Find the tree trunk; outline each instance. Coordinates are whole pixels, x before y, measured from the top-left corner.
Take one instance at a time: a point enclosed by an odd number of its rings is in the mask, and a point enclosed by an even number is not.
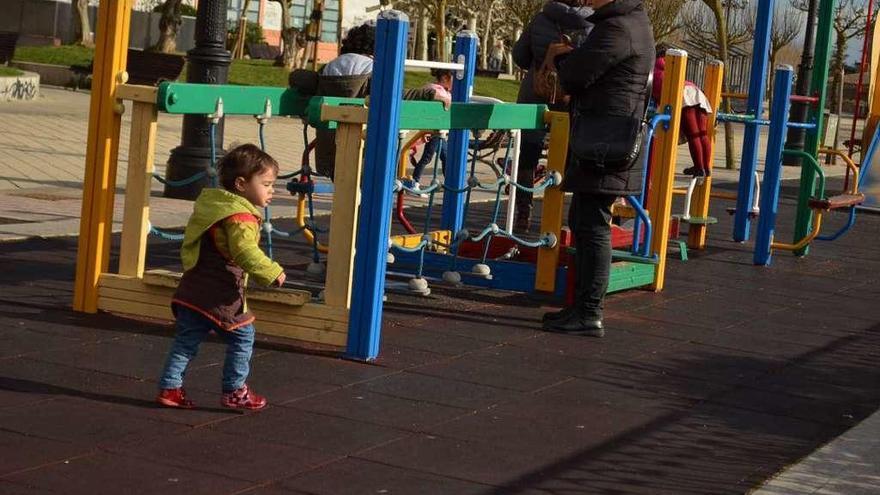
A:
[[[447,61],[446,54],[446,29],[445,20],[447,0],[438,0],[436,23],[437,40],[436,47],[436,60],[443,62]]]
[[[165,53],[174,53],[176,50],[176,38],[182,21],[180,12],[180,8],[182,0],[165,0],[161,10],[161,16],[159,22],[159,38],[156,44],[149,48],[150,50]]]
[[[428,60],[429,56],[428,51],[428,12],[425,7],[421,7],[418,25],[418,58],[421,60]]]
[[[486,69],[488,65],[488,56],[493,46],[491,32],[492,34],[492,16],[490,11],[486,11],[486,15],[485,28],[483,33],[482,46],[480,56],[480,66],[482,69]]]
[[[716,39],[719,49],[719,57],[725,68],[729,68],[727,25],[727,21],[723,13],[723,6],[721,0],[714,0],[710,6],[716,21]],[[736,168],[734,154],[734,143],[733,128],[730,122],[724,122],[725,138],[725,168],[732,170]],[[724,78],[722,82],[722,92],[729,92],[728,78],[730,72],[726,70]],[[730,98],[724,98],[723,103],[725,113],[731,113]]]
[[[282,66],[288,69],[293,68],[295,62],[297,49],[296,40],[296,36],[297,30],[291,26],[291,19],[288,6],[285,1],[282,5],[282,17],[281,36],[283,44],[282,59]]]
[[[76,26],[79,40],[78,44],[88,47],[93,47],[94,43],[92,38],[90,22],[88,14],[88,0],[75,0],[75,13],[78,20]]]
[[[244,0],[243,6],[240,12],[238,25],[239,27],[233,49],[233,59],[240,59],[244,57],[246,39],[247,23],[247,13],[249,6],[251,0]]]

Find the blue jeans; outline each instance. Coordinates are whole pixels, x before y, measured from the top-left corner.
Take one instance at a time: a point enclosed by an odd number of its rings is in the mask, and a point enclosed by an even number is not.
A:
[[[176,322],[177,332],[169,353],[159,384],[160,389],[171,389],[181,387],[187,366],[197,354],[199,346],[212,329],[226,341],[227,347],[223,371],[222,390],[225,394],[243,387],[248,376],[255,337],[255,327],[250,324],[231,331],[223,330],[203,315],[186,307],[178,306]]]
[[[440,157],[439,155],[441,166],[445,169],[447,150],[447,142],[443,139],[436,135],[435,134],[424,146],[423,152],[419,160],[414,167],[413,178],[415,182],[419,181],[424,170],[433,160],[438,148],[439,148]]]

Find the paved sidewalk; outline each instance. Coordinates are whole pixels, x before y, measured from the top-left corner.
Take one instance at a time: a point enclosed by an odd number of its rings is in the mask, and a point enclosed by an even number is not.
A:
[[[752,492],[755,495],[871,495],[880,493],[880,413],[876,413],[858,425],[769,481],[762,487]]]

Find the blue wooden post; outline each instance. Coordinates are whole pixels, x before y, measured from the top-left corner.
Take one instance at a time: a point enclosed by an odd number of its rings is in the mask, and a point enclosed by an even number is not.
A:
[[[390,9],[379,14],[376,31],[376,41],[362,183],[362,201],[360,205],[354,263],[347,356],[353,359],[370,360],[378,356],[386,269],[386,254],[388,249],[393,182],[397,166],[396,154],[409,20],[405,14]]]
[[[770,44],[770,38],[773,16],[774,0],[759,0],[756,17],[753,47],[753,56],[747,104],[747,113],[754,115],[756,120],[762,118]],[[759,123],[745,123],[737,200],[734,223],[733,239],[740,242],[748,240],[750,233],[750,210],[754,198],[755,174],[757,162],[760,128]]]
[[[771,120],[763,180],[760,207],[760,214],[756,236],[753,262],[757,265],[769,265],[771,260],[771,243],[773,238],[778,207],[782,160],[782,155],[788,122],[793,73],[792,66],[782,65],[776,70],[771,111]]]
[[[460,31],[456,37],[454,57],[453,62],[461,62],[463,57],[465,69],[461,77],[454,75],[453,88],[453,102],[468,102],[472,93],[475,71],[477,35],[470,31]],[[445,184],[447,188],[459,190],[465,187],[468,174],[468,156],[469,130],[451,130],[449,133],[447,159],[445,174]],[[462,228],[464,220],[464,194],[447,190],[443,194],[442,227],[456,233]]]

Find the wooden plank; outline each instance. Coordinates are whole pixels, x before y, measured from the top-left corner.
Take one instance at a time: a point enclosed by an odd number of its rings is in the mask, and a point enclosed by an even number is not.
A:
[[[717,113],[720,109],[721,95],[724,67],[720,61],[714,60],[707,64],[704,75],[705,86],[704,91],[712,107],[715,111],[708,115],[707,129],[712,129],[709,135],[710,144],[709,161],[709,166],[712,167],[716,140],[715,124]],[[691,203],[691,211],[695,217],[706,218],[709,213],[712,183],[712,176],[703,178],[703,183],[695,188]],[[701,250],[706,248],[707,224],[693,224],[689,227],[688,242],[688,248]]]
[[[346,315],[327,314],[324,318],[320,318],[299,314],[299,307],[290,307],[276,303],[259,302],[251,305],[250,309],[259,322],[266,321],[278,324],[295,324],[307,328],[347,334],[347,319]],[[146,292],[135,290],[121,289],[101,286],[99,290],[99,306],[104,299],[127,302],[137,305],[149,305],[159,308],[171,308],[172,291],[166,288],[153,292]],[[156,314],[171,315],[171,313],[157,310]],[[168,317],[173,319],[173,315]]]
[[[299,306],[310,302],[311,298],[311,293],[305,290],[281,288],[267,289],[256,287],[249,287],[246,292],[248,301],[261,301],[272,302],[294,306]],[[165,270],[151,270],[143,274],[144,283],[148,285],[176,288],[182,275],[178,272],[173,272]]]
[[[334,121],[339,123],[364,124],[367,122],[368,112],[368,108],[361,106],[334,106],[325,104],[320,107],[320,117],[322,121]]]
[[[155,106],[158,94],[158,89],[153,86],[126,84],[118,86],[116,95],[117,99],[124,100],[129,100],[135,102],[148,103]]]
[[[285,311],[289,311],[309,318],[324,319],[335,321],[346,321],[349,313],[344,309],[333,308],[324,304],[310,303],[300,304],[296,303],[292,304],[276,301],[255,299],[249,296],[248,301],[252,308],[270,307],[272,311],[278,311],[272,305],[283,307]],[[100,288],[118,289],[132,292],[158,295],[169,300],[176,286],[147,284],[145,280],[149,277],[150,272],[145,272],[145,279],[103,273],[100,279]],[[292,289],[283,289],[287,291],[306,292]]]
[[[335,159],[334,194],[332,205],[330,231],[334,234],[330,236],[328,256],[325,295],[325,302],[328,306],[349,309],[350,305],[354,261],[355,241],[357,233],[358,211],[360,203],[360,183],[362,170],[363,142],[361,136],[363,128],[362,124],[345,123],[340,125],[337,131],[337,151]]]
[[[649,203],[647,208],[650,212],[654,233],[651,242],[651,252],[658,256],[656,275],[652,288],[655,292],[662,290],[664,282],[671,213],[676,157],[677,159],[677,137],[680,131],[680,120],[687,54],[680,50],[668,50],[666,57],[666,68],[663,87],[657,108],[671,108],[671,118],[668,128],[661,127],[656,131],[653,149],[653,157]]]
[[[154,155],[157,127],[157,112],[154,104],[150,103],[135,102],[133,106],[125,199],[119,263],[119,274],[137,277],[143,276],[146,253],[146,246],[149,230],[149,202],[154,164]]]
[[[550,141],[548,153],[548,173],[553,171],[564,174],[567,155],[569,136],[569,117],[567,113],[561,112],[547,112],[547,118],[550,124]],[[564,192],[558,187],[552,187],[545,190],[542,205],[541,232],[553,232],[560,238],[564,209]],[[538,249],[537,258],[537,270],[535,278],[535,291],[552,292],[556,289],[556,270],[559,260],[559,243],[553,248],[543,247]]]
[[[347,337],[346,332],[332,331],[304,326],[309,323],[307,318],[297,317],[281,322],[267,320],[259,317],[254,325],[259,334],[283,337],[302,341],[342,347],[346,345]],[[103,297],[99,301],[98,308],[101,310],[124,315],[131,315],[154,319],[173,321],[173,317],[170,306]],[[345,328],[347,324],[338,324]]]

